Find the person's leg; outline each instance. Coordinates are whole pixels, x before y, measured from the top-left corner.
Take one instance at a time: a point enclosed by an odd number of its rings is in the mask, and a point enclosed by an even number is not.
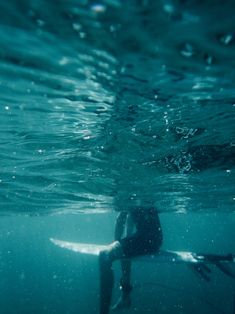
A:
[[[120,241],[123,251],[124,258],[121,261],[121,267],[122,273],[120,282],[120,286],[121,296],[112,308],[113,311],[117,311],[131,306],[131,293],[132,289],[131,280],[131,259],[136,256],[141,255],[142,251],[142,246],[141,241],[142,243],[142,237],[138,236],[140,235],[136,233],[131,236],[124,238]]]
[[[155,254],[158,250],[160,246],[161,241],[156,238],[150,236],[148,237],[144,234],[135,233],[135,234],[129,237],[124,238],[120,241],[122,248],[123,254],[126,258],[121,260],[122,274],[120,284],[121,296],[117,302],[112,308],[112,310],[118,310],[130,307],[131,303],[131,293],[132,289],[131,282],[131,259],[138,256],[146,255],[151,254]]]
[[[101,252],[99,257],[100,277],[100,314],[108,314],[109,312],[110,304],[112,295],[113,283],[114,279],[112,267],[112,263],[106,251],[102,251],[104,252]]]
[[[125,308],[127,308],[131,306],[131,299],[130,294],[132,289],[131,282],[131,260],[129,259],[122,259],[121,262],[122,273],[122,277],[120,281],[120,284],[121,296],[117,302],[112,308],[112,310],[119,310]]]
[[[99,256],[100,278],[100,314],[108,314],[109,312],[111,302],[114,277],[112,267],[112,262],[117,259],[122,258],[123,255],[121,245],[118,241],[117,241],[110,245],[108,249],[101,252]]]
[[[130,285],[131,279],[131,260],[129,259],[122,259],[121,262],[122,274],[121,283],[120,281],[121,290],[124,292],[131,292],[128,290],[131,290],[131,283]]]

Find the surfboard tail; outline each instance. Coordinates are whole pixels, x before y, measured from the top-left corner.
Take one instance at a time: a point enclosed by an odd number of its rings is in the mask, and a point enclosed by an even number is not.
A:
[[[80,243],[74,242],[64,241],[52,238],[50,238],[50,241],[54,244],[59,247],[73,251],[77,253],[83,254],[92,255],[98,256],[100,252],[106,249],[107,249],[108,246],[106,245],[100,245],[84,243]]]

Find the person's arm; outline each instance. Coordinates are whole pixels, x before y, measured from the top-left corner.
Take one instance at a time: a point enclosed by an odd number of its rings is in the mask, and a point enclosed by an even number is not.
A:
[[[134,226],[134,222],[131,214],[130,213],[127,215],[126,222],[126,235],[127,237],[133,234]]]
[[[114,235],[115,241],[119,241],[122,237],[124,230],[125,225],[127,217],[127,212],[121,211],[118,215],[116,221],[115,227],[115,231]]]

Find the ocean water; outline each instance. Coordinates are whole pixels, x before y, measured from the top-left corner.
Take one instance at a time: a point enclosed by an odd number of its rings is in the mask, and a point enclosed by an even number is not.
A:
[[[112,241],[116,209],[154,202],[159,211],[164,233],[164,248],[219,253],[235,252],[235,88],[235,36],[235,1],[157,0],[105,0],[101,1],[75,0],[11,0],[0,2],[0,243],[0,314],[33,313],[79,314],[98,313],[98,268],[96,259],[78,256],[55,247],[49,241],[50,236],[73,241],[107,243]],[[133,266],[133,306],[127,313],[218,313],[235,314],[235,282],[213,267],[210,284],[198,278],[185,266],[165,265],[146,265],[136,262]],[[120,275],[119,264],[115,263],[114,267],[117,280]],[[114,298],[118,296],[118,286],[116,282]]]

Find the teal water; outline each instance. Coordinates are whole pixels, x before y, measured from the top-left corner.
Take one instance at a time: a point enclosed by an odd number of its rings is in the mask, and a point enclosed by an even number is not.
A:
[[[163,223],[165,248],[227,252],[235,251],[234,236],[235,177],[234,173],[235,155],[235,111],[234,66],[235,42],[234,1],[198,1],[190,0],[82,1],[12,0],[0,3],[0,196],[0,245],[1,285],[0,306],[4,314],[23,313],[96,313],[98,299],[97,268],[94,260],[85,260],[52,247],[47,238],[52,236],[70,240],[111,242],[115,216],[113,209],[154,200],[159,210]],[[137,305],[131,310],[136,313],[199,313],[220,313],[232,314],[234,282],[215,272],[211,286],[202,282],[180,268],[174,271],[166,266],[162,271],[154,270],[154,280],[167,286],[141,285],[140,282],[149,282],[142,274],[146,272],[136,269],[137,286],[135,298]]]

